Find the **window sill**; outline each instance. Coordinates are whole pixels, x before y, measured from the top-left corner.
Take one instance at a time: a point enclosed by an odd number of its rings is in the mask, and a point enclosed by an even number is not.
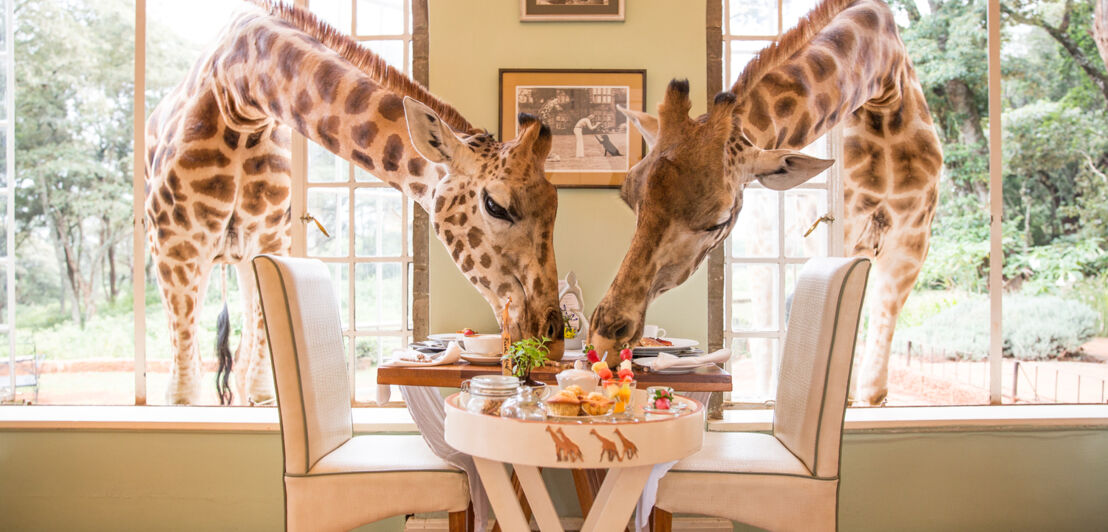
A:
[[[0,406],[0,431],[23,430],[140,431],[195,431],[253,433],[275,433],[280,430],[276,408],[135,406]],[[847,409],[845,429],[849,433],[882,432],[936,432],[998,430],[1067,430],[1108,428],[1108,405],[1013,405],[1003,406],[903,407]],[[414,433],[418,430],[406,408],[353,408],[354,432],[359,433]],[[708,430],[716,432],[740,431],[769,432],[772,427],[773,410],[731,410],[724,410],[724,419],[708,422]]]
[[[846,411],[844,430],[848,433],[881,432],[967,432],[987,430],[1050,430],[1101,429],[1108,428],[1108,405],[1032,405],[921,407],[852,408]],[[772,428],[773,411],[768,409],[750,410],[724,410],[723,420],[708,422],[708,430],[716,432],[744,431],[769,432]]]

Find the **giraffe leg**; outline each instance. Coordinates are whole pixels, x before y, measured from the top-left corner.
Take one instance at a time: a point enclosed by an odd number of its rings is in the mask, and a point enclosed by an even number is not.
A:
[[[166,401],[170,404],[198,404],[201,398],[202,364],[197,343],[197,318],[200,313],[203,297],[208,283],[211,266],[200,261],[182,263],[160,260],[155,256],[164,306],[168,318],[174,355],[174,362],[166,393]]]
[[[247,260],[236,264],[243,304],[243,317],[242,336],[236,358],[235,369],[236,384],[242,401],[246,404],[269,404],[275,400],[275,396],[267,337],[253,270]]]
[[[922,268],[922,256],[905,246],[923,241],[924,250],[929,232],[916,230],[888,236],[886,241],[889,245],[876,257],[870,277],[870,293],[868,330],[864,352],[858,370],[857,392],[854,399],[862,404],[879,405],[887,398],[888,364],[891,344],[898,316]]]

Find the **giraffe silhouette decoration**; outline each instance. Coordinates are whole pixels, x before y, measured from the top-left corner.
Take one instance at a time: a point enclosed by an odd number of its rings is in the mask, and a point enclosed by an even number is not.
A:
[[[889,7],[878,0],[826,0],[811,11],[800,23],[750,62],[730,90],[717,95],[708,113],[694,119],[688,116],[690,106],[688,82],[671,81],[656,117],[642,112],[623,111],[643,134],[651,150],[630,172],[621,189],[621,197],[636,213],[638,226],[614,281],[594,312],[589,341],[611,357],[623,343],[636,343],[641,336],[646,308],[655,297],[685,281],[729,234],[742,205],[744,187],[756,180],[771,190],[789,190],[830,167],[834,162],[809,156],[798,151],[837,125],[843,124],[844,231],[847,254],[873,258],[868,336],[854,399],[879,405],[887,395],[888,354],[896,318],[916,280],[928,249],[931,223],[936,209],[942,154],[923,93]]]
[[[633,459],[637,454],[637,446],[632,441],[625,437],[621,431],[617,428],[614,432],[614,435],[618,437],[623,447],[623,456],[629,460]]]
[[[567,461],[571,462],[583,460],[583,456],[579,447],[569,439],[561,428],[556,431],[548,425],[545,429],[550,435],[555,445],[557,461]]]
[[[237,270],[244,299],[242,336],[233,363],[238,400],[262,404],[274,399],[269,353],[249,259],[260,253],[288,254],[294,215],[290,206],[290,133],[292,129],[371,173],[419,203],[431,216],[433,228],[462,272],[494,309],[512,296],[510,336],[515,339],[543,335],[555,339],[550,350],[560,353],[563,326],[557,300],[557,277],[551,234],[557,205],[556,189],[544,178],[543,162],[551,146],[550,130],[532,116],[519,115],[520,136],[504,144],[477,130],[456,111],[366,49],[306,11],[274,1],[248,0],[253,6],[233,20],[212,48],[196,63],[188,77],[153,110],[147,123],[145,216],[152,257],[169,322],[175,360],[166,396],[169,403],[188,404],[199,401],[201,371],[196,322],[213,265],[232,264]],[[220,389],[221,399],[228,399],[229,389]]]
[[[617,461],[622,462],[623,459],[619,450],[614,441],[600,435],[595,429],[591,429],[589,433],[595,437],[600,441],[602,448],[600,458],[602,462],[605,458],[610,462]]]

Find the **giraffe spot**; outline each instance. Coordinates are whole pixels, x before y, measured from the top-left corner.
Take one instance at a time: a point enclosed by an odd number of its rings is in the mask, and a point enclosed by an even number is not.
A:
[[[209,178],[195,181],[189,184],[193,191],[199,194],[210,197],[222,202],[229,202],[233,200],[235,195],[234,180],[232,176],[224,174],[218,174]]]
[[[230,214],[230,211],[223,211],[209,206],[202,202],[195,202],[193,205],[193,214],[197,221],[204,224],[208,230],[214,232],[219,230],[222,223]]]
[[[471,248],[477,248],[481,243],[484,235],[482,230],[476,227],[471,227],[467,233],[467,239]]]
[[[853,10],[850,16],[859,25],[868,30],[873,30],[877,29],[880,23],[880,17],[872,10],[863,8],[861,9]]]
[[[445,242],[448,247],[452,245],[455,239],[455,237],[452,231],[448,229],[443,231],[443,235]]]
[[[777,137],[776,142],[773,147],[778,148],[782,147],[785,141],[787,135],[789,131],[789,127],[782,127],[779,131]]]
[[[167,257],[181,262],[185,262],[198,256],[198,250],[193,244],[188,241],[182,241],[169,249],[166,255]]]
[[[549,255],[549,246],[543,246],[540,249],[540,251],[538,259],[540,264],[544,264],[547,262]]]
[[[338,152],[340,147],[338,136],[338,131],[340,123],[340,117],[332,115],[324,118],[317,123],[317,133],[323,145],[329,150],[333,152]]]
[[[490,281],[487,277],[482,276],[478,278],[478,282],[484,287],[487,289],[491,286],[491,282]]]
[[[265,129],[249,134],[245,143],[245,148],[251,149],[258,145],[263,137],[265,132]]]
[[[797,148],[803,147],[806,143],[807,138],[811,124],[811,117],[806,111],[797,122],[794,130],[791,136],[788,140],[788,144],[792,147]]]
[[[263,213],[267,207],[267,203],[275,205],[278,204],[288,197],[289,191],[288,187],[274,186],[263,180],[258,180],[248,183],[243,187],[242,208],[250,214],[257,216]]]
[[[867,131],[878,136],[883,136],[884,132],[884,118],[881,113],[870,111],[864,111],[866,116],[864,122]]]
[[[783,118],[790,116],[796,108],[796,99],[792,97],[787,96],[776,100],[774,107],[774,112],[778,117]]]
[[[489,268],[491,264],[491,257],[487,253],[483,253],[480,258],[480,265],[484,268]]]
[[[266,216],[264,221],[267,227],[271,227],[280,223],[286,212],[278,210]]]
[[[409,193],[414,196],[419,197],[426,193],[427,188],[424,184],[420,183],[412,182],[408,184]]]
[[[180,285],[185,286],[189,284],[189,277],[186,269],[179,265],[172,270]],[[192,306],[192,301],[190,298],[186,298],[186,312],[191,314]]]
[[[458,239],[460,240],[455,241],[452,251],[452,256],[453,260],[457,263],[460,259],[464,246],[462,240]]]
[[[323,61],[315,71],[315,80],[317,91],[323,101],[327,103],[334,102],[337,95],[339,83],[344,73],[343,67],[332,61]]]
[[[356,114],[365,112],[368,107],[371,95],[378,89],[376,84],[360,78],[355,84],[347,96],[345,103],[345,110],[347,114]]]
[[[753,91],[750,96],[749,105],[749,110],[747,118],[753,126],[763,131],[769,127],[771,123],[771,119],[767,111],[767,105],[759,91]]]
[[[378,104],[378,111],[380,115],[390,121],[394,121],[402,117],[404,113],[403,108],[402,99],[396,95],[391,93],[385,95]]]
[[[916,164],[919,160],[911,143],[905,142],[892,146],[890,150],[890,160],[893,167],[893,171],[896,176],[895,191],[900,192],[922,189],[928,182],[926,172]]]
[[[255,45],[259,58],[267,58],[271,51],[278,36],[275,32],[263,27],[256,31],[254,39]]]
[[[828,77],[836,72],[837,68],[835,61],[831,56],[817,49],[813,49],[808,52],[807,63],[816,82],[821,82],[827,79]]]
[[[820,34],[821,38],[829,42],[835,49],[839,57],[849,56],[853,50],[856,43],[855,35],[852,31],[846,28],[836,27]]]
[[[286,148],[291,141],[291,133],[287,127],[274,127],[270,135],[270,139],[277,145]]]
[[[445,204],[445,198],[442,196],[438,196],[435,201],[434,210],[435,213],[439,213],[443,208]]]
[[[474,266],[475,262],[470,255],[467,255],[461,265],[461,270],[464,272],[468,272],[472,270]]]
[[[237,149],[240,137],[240,133],[228,127],[224,127],[223,138],[225,143],[229,148],[233,150]]]
[[[352,150],[351,157],[354,161],[356,163],[364,169],[368,171],[373,171],[375,168],[375,163],[371,156],[359,150]]]
[[[408,170],[410,175],[416,176],[421,175],[426,165],[426,161],[419,157],[414,157],[408,160]]]
[[[278,62],[278,66],[281,73],[286,80],[293,80],[299,71],[301,63],[306,53],[305,51],[290,43],[283,48],[280,54],[280,58]]]
[[[913,211],[917,209],[919,205],[919,198],[915,194],[900,198],[890,199],[888,202],[894,211],[901,213],[908,211]]]
[[[538,294],[542,293],[543,289],[543,280],[539,277],[535,277],[532,281],[532,294]]]
[[[178,161],[178,165],[182,168],[187,169],[192,169],[208,167],[225,167],[230,163],[230,159],[222,152],[218,149],[194,149],[184,152]]]
[[[274,154],[266,154],[247,159],[243,164],[243,171],[248,175],[256,175],[268,172],[278,174],[289,174],[291,170],[291,165],[289,160],[285,156]]]
[[[397,134],[391,134],[388,138],[385,145],[382,162],[383,168],[387,171],[397,171],[399,168],[399,164],[404,152],[403,144],[400,138]]]
[[[368,121],[363,123],[352,126],[351,131],[352,140],[361,148],[368,148],[373,141],[378,131],[378,127],[375,122]]]
[[[190,110],[185,119],[185,124],[183,142],[187,143],[210,138],[218,134],[219,110],[214,95],[211,91],[205,91],[204,95]]]
[[[172,285],[172,271],[169,265],[163,262],[158,264],[158,270],[159,278],[161,282],[167,285]]]
[[[510,290],[510,284],[506,283],[501,283],[496,290],[497,295],[502,297],[506,295]]]
[[[231,52],[227,57],[224,63],[224,68],[229,67],[237,64],[246,62],[249,58],[249,40],[248,35],[242,33],[236,41],[232,48]]]
[[[275,232],[262,235],[258,240],[261,253],[273,253],[283,251],[282,239],[280,233]]]
[[[191,229],[191,221],[187,214],[187,210],[181,205],[176,205],[173,210],[173,220],[175,224],[186,231]]]
[[[175,204],[174,198],[171,192],[167,188],[163,187],[159,189],[159,194],[162,200],[166,203],[166,207],[171,207]]]

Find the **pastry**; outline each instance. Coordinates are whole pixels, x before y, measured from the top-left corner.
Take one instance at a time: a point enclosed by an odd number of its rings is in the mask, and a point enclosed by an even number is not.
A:
[[[581,401],[575,392],[569,389],[565,389],[558,392],[546,401],[547,408],[549,413],[558,416],[575,416],[579,415]]]
[[[607,414],[610,410],[614,402],[613,400],[607,398],[602,394],[598,392],[591,392],[581,404],[581,407],[587,415],[597,416]]]

